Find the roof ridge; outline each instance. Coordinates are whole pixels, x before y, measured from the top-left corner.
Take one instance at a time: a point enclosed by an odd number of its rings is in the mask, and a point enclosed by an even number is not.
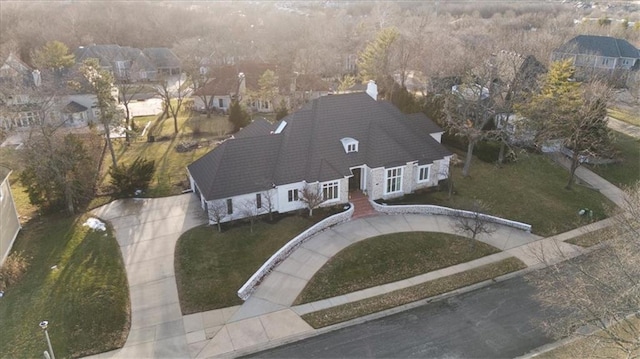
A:
[[[312,159],[315,152],[314,150],[315,148],[314,146],[316,141],[315,138],[318,137],[314,135],[317,127],[318,126],[317,122],[317,111],[318,103],[323,97],[313,100],[311,108],[311,122],[312,126],[309,132],[311,134],[310,139],[309,147],[306,164],[305,173],[305,177],[309,178],[310,176],[311,159]]]
[[[621,54],[620,48],[618,44],[619,39],[618,38],[614,38],[614,42],[616,47],[618,58],[622,57],[622,52]]]

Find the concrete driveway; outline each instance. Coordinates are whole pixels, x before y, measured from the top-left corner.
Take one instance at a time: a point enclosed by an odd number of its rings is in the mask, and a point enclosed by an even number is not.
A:
[[[115,201],[92,211],[93,215],[111,222],[122,253],[129,285],[131,305],[131,329],[125,345],[121,349],[93,356],[99,358],[189,358],[189,352],[179,302],[174,269],[174,257],[176,242],[182,233],[196,226],[206,223],[197,198],[190,193],[178,196],[153,199],[129,199]]]

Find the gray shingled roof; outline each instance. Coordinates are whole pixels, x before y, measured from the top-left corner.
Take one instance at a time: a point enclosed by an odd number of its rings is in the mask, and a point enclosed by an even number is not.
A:
[[[261,136],[245,137],[239,133],[240,137],[226,142],[188,166],[188,170],[207,200],[219,199],[269,189],[273,186],[304,181],[311,182],[332,180],[351,175],[350,167],[365,164],[372,168],[402,165],[415,160],[420,164],[428,164],[452,153],[426,133],[434,129],[442,131],[425,116],[407,116],[386,101],[375,101],[365,92],[321,97],[311,102],[301,109],[283,119],[288,124],[280,134],[266,134]],[[359,142],[358,152],[346,154],[340,140],[349,136]],[[425,121],[417,124],[411,121]]]
[[[234,139],[243,138],[261,136],[267,135],[271,133],[276,127],[265,119],[261,118],[253,121],[246,127],[234,135]]]
[[[161,68],[178,68],[182,65],[179,59],[169,48],[145,48],[142,52],[147,56],[156,67]]]
[[[578,54],[590,54],[617,58],[621,57],[634,58],[640,58],[640,54],[638,50],[626,40],[605,36],[583,35],[578,35],[557,49],[556,52]]]

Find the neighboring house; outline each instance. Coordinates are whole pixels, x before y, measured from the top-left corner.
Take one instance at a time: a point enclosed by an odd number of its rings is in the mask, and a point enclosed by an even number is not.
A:
[[[361,190],[372,200],[397,197],[421,189],[435,186],[449,175],[449,163],[452,153],[439,143],[443,130],[422,114],[405,115],[390,103],[377,100],[377,86],[371,81],[366,92],[324,96],[312,101],[302,108],[273,125],[265,121],[256,121],[187,167],[191,188],[198,197],[212,224],[216,222],[216,214],[220,214],[222,222],[248,217],[248,213],[261,214],[270,210],[282,213],[306,208],[301,196],[306,186],[322,195],[323,206],[348,203],[350,190]]]
[[[178,57],[168,48],[147,48],[142,50],[135,48],[111,44],[109,45],[101,45],[79,46],[74,53],[77,66],[87,59],[92,58],[98,59],[101,66],[113,73],[116,80],[121,81],[139,82],[140,81],[154,81],[158,80],[160,76],[171,76],[181,74],[181,63]]]
[[[6,129],[28,127],[40,121],[38,106],[38,102],[33,95],[34,89],[40,85],[41,79],[39,71],[30,67],[18,58],[15,54],[11,53],[0,67],[0,127]]]
[[[11,174],[11,170],[0,165],[0,266],[4,263],[21,228],[21,227],[9,184],[9,175]]]
[[[275,99],[254,98],[260,92],[259,79],[268,69],[279,75],[276,66],[264,63],[248,62],[241,62],[233,65],[211,67],[207,73],[212,77],[205,86],[194,92],[193,96],[194,108],[202,111],[205,107],[202,99],[206,98],[212,108],[218,111],[226,112],[229,108],[232,100],[237,98],[242,101],[253,111],[266,113],[274,111],[282,97],[281,94]],[[291,87],[290,83],[290,79],[283,76],[278,76],[278,93],[283,92],[283,89]]]
[[[626,81],[629,75],[633,71],[637,71],[640,66],[640,51],[626,40],[605,36],[583,35],[578,35],[561,46],[552,53],[552,61],[571,59],[573,65],[576,69],[575,77],[579,80],[583,80],[597,76],[605,76],[610,79],[616,81]]]

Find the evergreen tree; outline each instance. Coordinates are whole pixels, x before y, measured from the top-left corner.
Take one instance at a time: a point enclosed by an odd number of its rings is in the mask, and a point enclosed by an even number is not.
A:
[[[238,101],[234,100],[231,104],[229,110],[229,120],[232,124],[234,128],[234,133],[245,127],[250,123],[250,117],[246,110],[244,110]]]
[[[32,58],[35,66],[42,69],[48,69],[59,72],[66,68],[73,66],[75,62],[74,55],[69,53],[69,49],[64,43],[57,41],[50,41],[35,51]]]
[[[288,116],[289,113],[285,102],[284,100],[281,100],[280,104],[276,112],[276,115],[275,120],[278,121],[283,118],[287,116]]]
[[[544,80],[543,85],[539,93],[531,97],[529,101],[517,106],[518,111],[528,119],[528,125],[536,134],[536,141],[538,145],[542,145],[550,140],[560,140],[562,145],[572,151],[571,158],[570,175],[566,188],[570,189],[574,181],[575,172],[584,157],[606,155],[611,151],[610,131],[607,126],[606,111],[609,90],[604,84],[598,83],[580,84],[573,80],[574,69],[569,60],[561,62],[554,62]]]
[[[391,52],[393,43],[397,40],[400,35],[397,29],[392,27],[386,28],[379,31],[375,39],[367,44],[366,48],[359,55],[358,66],[360,70],[360,77],[363,82],[374,80],[380,85],[380,93],[386,93],[392,90],[393,80],[390,76],[391,74]]]

